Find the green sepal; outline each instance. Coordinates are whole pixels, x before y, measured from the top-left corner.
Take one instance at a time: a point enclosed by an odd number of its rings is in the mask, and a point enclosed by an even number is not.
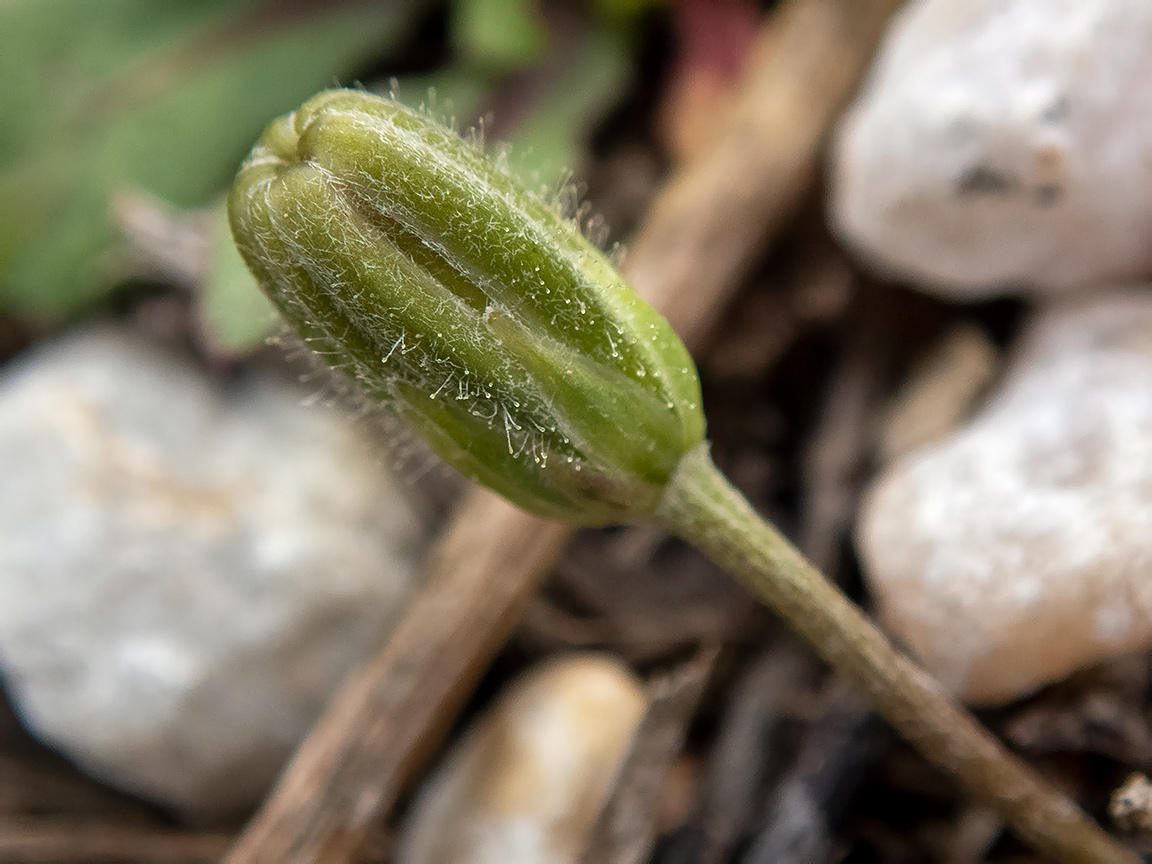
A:
[[[368,395],[411,422],[445,461],[535,513],[592,524],[627,521],[650,514],[681,457],[704,439],[699,383],[691,358],[666,322],[628,287],[607,258],[550,202],[529,191],[472,145],[426,116],[391,100],[354,90],[323,92],[296,112],[273,123],[242,168],[230,198],[230,220],[238,247],[261,286],[302,338],[358,382]]]

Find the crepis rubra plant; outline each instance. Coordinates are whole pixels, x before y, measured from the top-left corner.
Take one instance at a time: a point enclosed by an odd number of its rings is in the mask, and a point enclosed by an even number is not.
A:
[[[331,90],[271,124],[241,168],[230,196],[229,215],[236,244],[260,285],[304,343],[356,381],[368,399],[381,403],[415,427],[444,461],[535,514],[590,525],[651,520],[692,543],[727,569],[791,624],[831,666],[855,684],[905,737],[1051,857],[1068,862],[1133,862],[1138,859],[1004,749],[925,672],[894,648],[864,614],[821,576],[719,473],[708,454],[698,378],[690,356],[665,320],[631,290],[606,256],[551,204],[433,119],[389,99],[354,90]]]

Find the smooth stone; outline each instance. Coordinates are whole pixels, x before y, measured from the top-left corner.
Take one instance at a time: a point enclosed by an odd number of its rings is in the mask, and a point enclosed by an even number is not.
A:
[[[1144,0],[914,0],[897,15],[870,74],[836,134],[831,167],[831,221],[840,237],[877,269],[944,297],[968,301],[1021,288],[1051,295],[1152,274],[1152,86],[1152,5]]]
[[[512,683],[455,744],[420,791],[407,818],[395,858],[396,864],[576,864],[647,705],[642,683],[621,661],[606,655],[580,653],[552,658],[528,670]]]
[[[857,531],[867,581],[881,619],[945,684],[970,702],[986,705],[1006,702],[1100,661],[1152,647],[1152,289],[1117,290],[1059,303],[1036,315],[998,392],[969,425],[947,439],[904,457],[879,478],[866,497]]]
[[[100,779],[176,808],[208,815],[256,803],[345,673],[381,639],[410,586],[424,531],[415,511],[342,413],[303,405],[299,390],[256,377],[222,387],[185,362],[122,330],[107,328],[65,337],[17,358],[0,377],[0,665],[8,692],[29,729]]]

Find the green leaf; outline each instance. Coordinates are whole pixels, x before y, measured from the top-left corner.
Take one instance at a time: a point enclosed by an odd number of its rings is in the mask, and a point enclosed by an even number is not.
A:
[[[118,268],[122,241],[112,217],[112,204],[119,190],[139,187],[180,207],[201,206],[224,188],[250,142],[269,119],[394,44],[424,5],[423,0],[389,3],[305,1],[288,5],[267,0],[204,0],[195,3],[164,0],[11,0],[0,4],[0,75],[5,123],[0,129],[0,306],[43,320],[59,319],[98,299],[124,273]]]

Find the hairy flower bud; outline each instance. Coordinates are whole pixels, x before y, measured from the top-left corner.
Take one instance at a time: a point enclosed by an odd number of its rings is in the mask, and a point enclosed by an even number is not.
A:
[[[390,100],[355,90],[326,91],[269,127],[240,170],[230,198],[230,221],[238,247],[263,289],[308,345],[357,380],[365,392],[414,425],[443,460],[533,513],[591,524],[626,521],[651,514],[681,457],[702,441],[705,427],[693,361],[666,321],[632,291],[601,252],[553,205],[527,190],[470,144],[428,117]]]

